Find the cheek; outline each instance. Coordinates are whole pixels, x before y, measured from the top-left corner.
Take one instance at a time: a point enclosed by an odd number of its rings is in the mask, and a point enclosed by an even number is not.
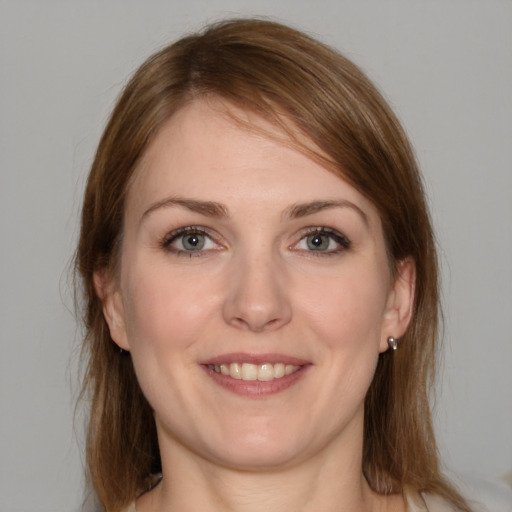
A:
[[[144,272],[137,273],[137,266],[130,269],[130,279],[124,288],[125,320],[131,355],[138,381],[146,398],[158,414],[169,410],[169,404],[174,404],[172,410],[185,409],[187,400],[182,391],[181,382],[190,382],[190,370],[197,365],[198,347],[197,341],[201,339],[202,333],[209,331],[210,309],[203,298],[210,296],[207,289],[202,288],[185,277],[176,276],[163,268],[155,266],[144,266]]]
[[[208,321],[211,308],[208,298],[212,296],[206,285],[186,276],[179,276],[163,271],[155,265],[150,271],[145,267],[144,273],[130,272],[131,278],[126,289],[124,296],[127,335],[134,353],[150,348],[160,351],[172,351],[176,349],[182,349],[193,342]]]
[[[347,350],[360,350],[365,343],[370,343],[378,348],[387,296],[387,280],[377,270],[367,269],[345,273],[332,274],[316,281],[315,285],[302,292],[303,303],[307,309],[308,320],[317,332],[322,333],[322,339],[334,347],[341,347]]]

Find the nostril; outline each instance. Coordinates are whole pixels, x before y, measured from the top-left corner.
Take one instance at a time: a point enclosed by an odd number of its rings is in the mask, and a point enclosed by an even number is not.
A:
[[[281,325],[287,323],[291,317],[291,309],[287,292],[288,287],[278,278],[276,265],[256,263],[252,260],[239,261],[226,284],[226,294],[222,313],[225,321],[233,326],[257,332],[277,328]]]
[[[262,332],[266,330],[278,328],[288,322],[287,316],[283,316],[279,317],[275,316],[270,318],[266,313],[257,315],[253,313],[252,315],[237,316],[227,319],[229,323],[237,328],[249,330],[255,332]]]

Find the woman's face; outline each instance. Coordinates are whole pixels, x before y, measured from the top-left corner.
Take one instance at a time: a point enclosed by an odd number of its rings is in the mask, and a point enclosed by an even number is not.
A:
[[[96,284],[104,298],[106,316],[114,341],[130,352],[142,390],[153,407],[163,456],[177,447],[210,461],[237,468],[279,467],[289,465],[321,453],[327,447],[343,450],[361,449],[364,398],[372,378],[379,353],[387,349],[387,337],[402,335],[409,319],[413,276],[412,266],[404,262],[399,269],[400,278],[392,283],[379,215],[371,203],[350,185],[300,152],[275,140],[283,134],[260,118],[219,101],[197,100],[171,117],[150,146],[127,195],[120,272],[114,283],[97,274]],[[229,111],[261,131],[244,129],[225,113]]]

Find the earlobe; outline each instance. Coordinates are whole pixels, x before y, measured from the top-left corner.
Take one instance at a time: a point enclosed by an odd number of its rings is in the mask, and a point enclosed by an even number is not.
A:
[[[94,272],[93,279],[95,290],[103,305],[103,314],[106,322],[109,328],[111,338],[121,349],[129,351],[129,346],[126,334],[124,315],[124,309],[121,294],[118,286],[114,279],[109,274],[107,270],[104,269]]]
[[[384,318],[382,337],[380,349],[382,353],[389,348],[388,339],[391,337],[395,339],[401,338],[406,331],[412,317],[414,305],[416,274],[414,262],[410,259],[406,259],[399,262],[397,266],[396,277],[389,295]]]

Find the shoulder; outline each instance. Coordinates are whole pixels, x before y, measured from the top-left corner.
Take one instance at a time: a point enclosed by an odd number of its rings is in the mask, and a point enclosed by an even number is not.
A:
[[[129,506],[122,510],[124,511],[121,512],[136,512],[135,502],[132,502]]]
[[[436,495],[426,494],[422,494],[423,499],[426,505],[428,512],[458,512],[459,509],[455,507],[442,498]]]
[[[498,479],[471,474],[466,474],[462,476],[458,475],[452,476],[452,480],[457,486],[469,502],[475,512],[512,512],[512,486]]]
[[[420,493],[409,489],[403,492],[406,504],[406,508],[407,512],[458,512],[458,510],[445,500],[438,496],[430,494]]]
[[[508,487],[504,485],[500,487],[496,484],[487,488],[481,482],[479,486],[473,486],[472,490],[469,486],[460,486],[463,494],[466,498],[471,508],[475,512],[512,512],[512,491]],[[404,492],[407,512],[461,512],[455,507],[444,499],[437,495],[425,493],[419,493],[407,488]]]

